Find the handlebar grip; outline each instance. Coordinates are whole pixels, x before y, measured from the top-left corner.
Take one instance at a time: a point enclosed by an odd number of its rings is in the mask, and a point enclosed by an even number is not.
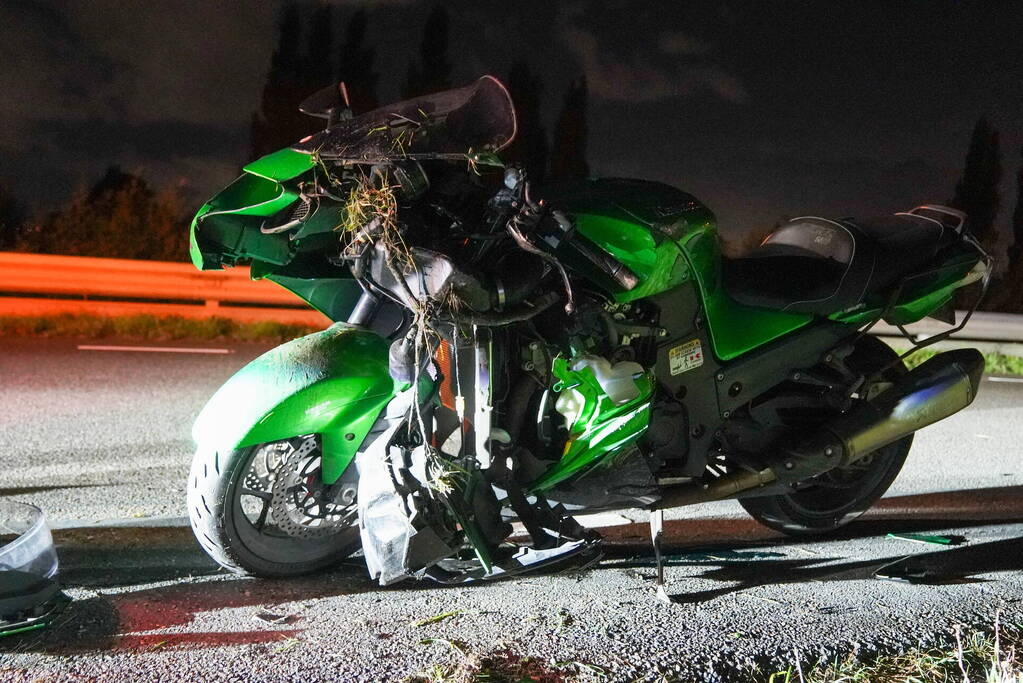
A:
[[[575,233],[568,242],[573,248],[624,289],[630,291],[639,285],[639,277],[624,264],[612,255],[598,247],[582,235]]]

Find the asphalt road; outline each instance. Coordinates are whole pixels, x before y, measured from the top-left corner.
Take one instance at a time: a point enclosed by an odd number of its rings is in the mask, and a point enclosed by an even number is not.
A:
[[[190,457],[189,425],[205,400],[233,371],[262,350],[259,346],[232,346],[226,354],[131,353],[81,350],[70,340],[0,340],[0,495],[41,505],[53,520],[64,581],[75,600],[58,626],[46,632],[0,640],[0,676],[5,680],[393,680],[459,666],[591,676],[598,666],[613,680],[745,678],[753,668],[765,673],[853,651],[862,655],[950,637],[954,624],[991,625],[998,613],[1002,621],[1023,622],[1023,383],[985,380],[976,403],[965,412],[919,433],[907,466],[881,504],[834,539],[792,540],[760,527],[732,501],[679,510],[666,515],[670,605],[656,601],[650,589],[653,563],[642,513],[595,520],[606,538],[607,556],[598,568],[581,573],[530,577],[474,587],[443,588],[427,583],[381,589],[369,581],[358,557],[328,574],[285,582],[241,579],[218,572],[193,541],[184,517],[184,481]],[[949,548],[885,538],[887,533],[912,531],[963,535],[967,543]],[[877,569],[892,562],[928,577],[925,585],[875,579]],[[447,618],[419,626],[422,619],[451,612]]]

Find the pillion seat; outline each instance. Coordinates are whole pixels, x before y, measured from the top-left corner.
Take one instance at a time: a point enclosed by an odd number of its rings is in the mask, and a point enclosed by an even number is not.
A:
[[[825,315],[850,308],[872,293],[881,291],[932,262],[938,251],[950,243],[962,229],[965,214],[946,207],[929,205],[904,213],[872,219],[843,219],[838,221],[816,217],[800,217],[780,225],[767,235],[760,245],[741,257],[726,260],[724,265],[725,285],[731,297],[742,304],[779,310]]]

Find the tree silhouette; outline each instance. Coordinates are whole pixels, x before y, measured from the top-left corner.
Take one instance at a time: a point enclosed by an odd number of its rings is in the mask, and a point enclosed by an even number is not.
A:
[[[555,125],[551,157],[550,177],[554,179],[585,178],[590,172],[586,156],[587,133],[588,133],[586,114],[588,91],[585,77],[581,77],[570,85],[565,95],[562,108]]]
[[[446,9],[438,3],[431,11],[425,23],[423,36],[419,49],[418,59],[411,63],[402,93],[403,99],[440,91],[451,87],[450,78],[452,66],[448,58],[449,40],[449,16]]]
[[[272,57],[262,95],[260,109],[253,114],[251,129],[251,158],[258,158],[293,143],[316,129],[314,120],[298,112],[298,105],[312,90],[303,71],[308,64],[300,49],[301,25],[301,14],[296,3],[291,0],[282,5],[278,20],[278,42]]]
[[[527,63],[520,61],[512,65],[507,78],[507,87],[514,103],[517,115],[517,132],[514,142],[500,154],[506,162],[519,164],[525,168],[530,178],[538,182],[544,180],[549,154],[549,145],[547,135],[541,120],[540,109],[542,90],[542,85]]]
[[[40,218],[22,232],[17,248],[33,252],[135,259],[188,260],[188,233],[182,200],[176,186],[156,193],[139,177],[122,171],[115,166],[108,169],[104,177],[88,191],[79,191],[60,209]]]
[[[967,213],[969,226],[976,237],[983,242],[990,245],[996,238],[994,231],[994,220],[997,214],[999,205],[999,185],[1002,171],[1000,156],[998,132],[990,124],[985,117],[981,117],[974,128],[966,158],[963,175],[956,187],[955,196],[950,202],[952,206]]]
[[[316,8],[310,18],[307,42],[307,47],[301,77],[304,87],[308,94],[331,84],[334,74],[332,49],[334,36],[333,13],[331,4],[323,3]]]
[[[378,107],[378,101],[375,93],[378,77],[373,71],[373,64],[375,57],[375,50],[364,45],[368,16],[365,8],[360,8],[353,13],[347,24],[344,39],[337,51],[338,65],[334,81],[345,81],[353,112],[357,115]]]
[[[985,303],[985,309],[1004,312],[1023,313],[1023,159],[1017,171],[1017,201],[1012,217],[1012,243],[1008,249],[1008,267],[1003,277],[994,283]],[[1020,155],[1023,157],[1023,148]]]
[[[1012,218],[1012,232],[1013,242],[1009,249],[1008,256],[1010,267],[1017,266],[1020,262],[1020,257],[1023,256],[1023,148],[1020,149],[1021,162],[1016,174],[1017,186],[1017,198],[1015,207]]]
[[[0,184],[0,250],[7,250],[13,248],[18,241],[24,218],[24,210],[5,184]]]

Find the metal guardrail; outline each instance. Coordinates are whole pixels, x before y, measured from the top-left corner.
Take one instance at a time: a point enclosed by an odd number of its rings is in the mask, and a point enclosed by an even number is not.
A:
[[[184,263],[0,252],[0,314],[27,315],[44,315],[68,312],[111,315],[152,314],[201,318],[217,316],[240,321],[274,321],[326,326],[330,322],[324,315],[304,305],[298,297],[268,280],[250,280],[248,267],[238,267],[220,271],[198,271],[190,264]]]
[[[0,314],[39,315],[68,312],[108,315],[148,314],[193,317],[223,317],[241,321],[275,320],[282,322],[322,325],[330,323],[325,316],[307,307],[293,294],[267,280],[251,281],[248,267],[237,267],[221,271],[200,271],[185,263],[0,252]],[[952,337],[959,340],[1023,343],[1023,315],[977,312],[963,331]],[[913,334],[921,338],[943,331],[947,326],[937,321],[926,319],[907,327]],[[870,331],[880,336],[902,336],[895,327],[879,323]]]

